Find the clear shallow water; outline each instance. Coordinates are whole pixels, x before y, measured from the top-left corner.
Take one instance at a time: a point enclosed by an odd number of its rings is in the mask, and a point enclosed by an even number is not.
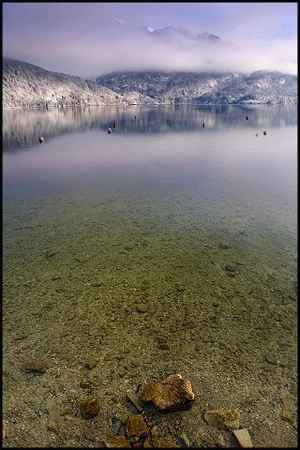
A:
[[[83,431],[76,439],[71,429],[65,435],[48,432],[45,424],[52,414],[48,404],[51,398],[58,409],[63,403],[74,417],[78,400],[86,394],[79,386],[83,376],[93,381],[93,394],[101,400],[104,413],[109,415],[115,403],[123,411],[122,393],[142,382],[180,371],[190,377],[202,398],[186,416],[185,427],[194,443],[198,443],[197,430],[204,426],[201,413],[206,406],[236,406],[243,410],[243,427],[251,427],[257,445],[294,445],[295,428],[281,418],[281,396],[287,393],[295,397],[297,226],[297,119],[295,109],[264,107],[245,109],[234,107],[204,108],[181,107],[173,109],[90,109],[84,110],[8,112],[4,117],[4,144],[3,165],[4,187],[4,359],[6,372],[4,413],[8,422],[17,417],[15,441],[41,445],[86,445]],[[29,357],[47,360],[50,368],[38,381],[26,378],[18,368]],[[94,440],[109,433],[108,426],[99,419]],[[96,358],[97,365],[86,374],[85,358]],[[110,136],[106,130],[115,120],[116,128]],[[45,144],[38,144],[39,135],[45,136]],[[78,419],[78,430],[86,426]]]

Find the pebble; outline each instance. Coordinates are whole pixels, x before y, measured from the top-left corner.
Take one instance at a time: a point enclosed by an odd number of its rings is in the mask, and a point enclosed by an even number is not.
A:
[[[116,436],[109,438],[106,442],[106,446],[109,448],[130,448],[130,445],[126,437],[124,436]]]
[[[97,359],[92,357],[88,358],[87,358],[83,365],[86,369],[90,370],[96,367],[97,363]]]
[[[47,257],[45,258],[50,258],[54,256],[59,252],[55,251],[47,251],[45,255]]]
[[[3,426],[2,431],[2,435],[3,439],[11,439],[14,435],[14,428],[12,424],[3,422]]]
[[[183,433],[179,436],[179,439],[182,443],[184,448],[185,447],[187,448],[190,447],[190,442],[186,434],[187,433]]]
[[[226,250],[230,248],[230,246],[228,244],[224,243],[220,243],[219,246],[220,249]]]
[[[241,429],[239,430],[234,430],[233,433],[237,440],[239,444],[242,448],[253,448],[253,444],[252,443],[251,438],[247,429]]]
[[[32,361],[25,362],[22,367],[24,371],[30,373],[38,375],[44,374],[47,370],[47,368],[48,368],[44,362],[32,360]]]
[[[112,431],[114,435],[119,435],[122,426],[122,422],[121,420],[117,415],[113,415],[111,419],[111,425]]]
[[[136,438],[139,440],[148,436],[150,431],[144,419],[143,415],[134,415],[128,417],[126,423],[126,435],[132,438]]]
[[[204,416],[204,420],[210,425],[220,429],[238,429],[240,424],[240,411],[237,409],[229,409],[219,408],[221,409],[207,411]]]
[[[281,413],[281,415],[282,419],[288,422],[293,426],[296,426],[296,399],[290,393],[286,392],[287,393],[282,394],[280,399],[282,404]]]
[[[145,304],[141,303],[142,304],[138,304],[136,307],[137,312],[142,313],[146,313],[147,311],[147,306]]]
[[[98,415],[100,407],[99,408],[98,400],[96,399],[89,399],[80,402],[80,410],[82,417],[87,418],[87,419],[92,418]]]
[[[142,412],[143,410],[143,408],[139,405],[138,400],[134,395],[129,392],[126,393],[126,398],[135,408],[138,412]]]
[[[273,353],[267,353],[266,355],[265,353],[265,358],[266,362],[267,362],[272,365],[277,365],[278,361],[276,357]]]
[[[238,271],[233,265],[227,264],[227,266],[226,264],[224,268],[225,270],[227,275],[232,277],[236,275],[238,272]]]
[[[191,406],[191,402],[196,398],[192,390],[192,385],[190,381],[184,378],[179,374],[175,374],[171,375],[161,382],[157,383],[149,383],[144,386],[141,397],[144,402],[150,402],[162,412],[166,412],[185,409]]]
[[[94,387],[92,382],[88,379],[82,379],[80,383],[80,387],[83,389],[92,390],[93,388]]]

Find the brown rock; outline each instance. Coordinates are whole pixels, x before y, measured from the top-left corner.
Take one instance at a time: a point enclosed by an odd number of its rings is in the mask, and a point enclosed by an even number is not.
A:
[[[227,409],[222,408],[215,410],[207,411],[204,416],[204,420],[210,425],[216,427],[220,429],[235,429],[239,428],[240,420],[240,411],[237,409]]]
[[[98,413],[100,408],[99,409],[99,405],[97,399],[89,399],[80,402],[80,410],[81,414],[83,417],[88,419],[97,416]]]
[[[240,430],[234,430],[233,433],[237,440],[239,444],[242,448],[253,448],[253,444],[252,443],[251,438],[247,429],[242,429]]]
[[[192,390],[192,385],[190,381],[185,379],[179,373],[168,377],[163,381],[159,383],[150,383],[145,385],[142,394],[142,400],[145,402],[152,402],[160,411],[165,412],[183,409],[185,409],[191,406],[191,402],[194,400],[195,396]]]
[[[142,415],[137,415],[133,416],[129,416],[127,419],[126,424],[126,434],[129,438],[130,442],[135,443],[145,438],[149,435],[149,429]]]
[[[109,438],[106,442],[106,446],[110,448],[130,448],[129,442],[125,436],[116,436]]]

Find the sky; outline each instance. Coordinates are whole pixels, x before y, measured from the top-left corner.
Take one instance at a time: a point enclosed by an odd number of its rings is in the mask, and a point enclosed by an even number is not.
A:
[[[91,78],[113,71],[130,70],[224,71],[250,72],[256,70],[276,70],[293,74],[297,74],[297,3],[54,3],[14,3],[3,3],[3,51],[5,56],[36,64],[50,70]],[[208,32],[221,37],[217,45],[188,38],[179,33],[158,38],[155,30],[170,26],[186,30],[194,37],[203,32]]]

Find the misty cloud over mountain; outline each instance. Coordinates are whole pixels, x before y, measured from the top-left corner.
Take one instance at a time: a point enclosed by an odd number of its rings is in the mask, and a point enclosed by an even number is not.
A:
[[[40,65],[48,69],[93,78],[100,75],[114,71],[179,71],[200,72],[205,71],[250,73],[257,70],[280,71],[284,73],[296,74],[296,45],[288,40],[276,40],[266,47],[258,46],[256,41],[251,41],[251,36],[247,36],[231,41],[208,31],[192,31],[184,27],[169,26],[158,28],[132,25],[121,19],[113,18],[109,26],[99,27],[96,32],[85,29],[79,33],[73,30],[64,31],[58,27],[57,32],[47,36],[43,42],[43,33],[39,39],[29,33],[25,41],[19,40],[17,46],[6,39],[4,43],[4,54],[8,56]]]

